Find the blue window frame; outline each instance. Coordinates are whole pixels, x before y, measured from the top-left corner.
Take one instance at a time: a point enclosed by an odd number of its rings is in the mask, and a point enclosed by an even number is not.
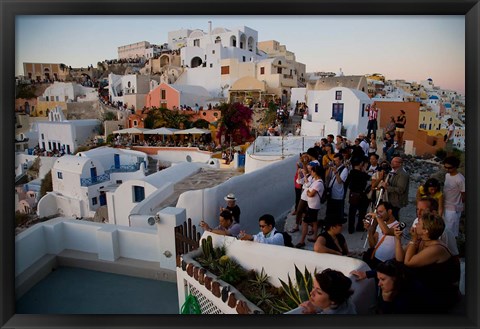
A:
[[[342,100],[342,91],[336,91],[335,101],[336,100]]]
[[[144,187],[140,186],[133,186],[133,202],[140,202],[144,200],[145,198],[145,192]]]

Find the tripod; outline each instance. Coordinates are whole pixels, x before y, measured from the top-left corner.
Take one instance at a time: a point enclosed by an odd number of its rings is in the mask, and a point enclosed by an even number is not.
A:
[[[375,201],[374,210],[373,208],[373,213],[376,214],[377,208],[379,204],[382,200],[385,190],[384,186],[380,187],[380,191],[378,196],[376,200]],[[368,231],[364,231],[361,238],[363,240],[365,237],[365,232],[367,232],[367,237],[365,240],[365,242],[363,248],[366,248],[366,246],[368,239]],[[374,218],[371,218],[370,221],[370,225],[374,224],[373,223]],[[370,210],[372,210],[373,205],[373,201],[370,205]]]

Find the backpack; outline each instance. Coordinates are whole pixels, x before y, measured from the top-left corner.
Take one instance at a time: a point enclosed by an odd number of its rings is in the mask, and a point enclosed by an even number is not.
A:
[[[320,200],[321,204],[323,204],[327,201],[329,196],[329,192],[327,192],[328,187],[327,187],[326,183],[322,180],[323,186],[324,187],[322,195],[320,196]]]
[[[282,234],[283,236],[284,242],[284,246],[290,247],[294,247],[294,246],[292,242],[292,238],[289,233],[285,232],[276,231],[275,234]]]
[[[324,189],[323,193],[320,198],[321,204],[323,204],[331,197],[331,193],[333,184],[330,185],[332,186],[327,186],[327,185],[323,180]],[[344,183],[344,198],[345,200],[347,186],[345,186],[345,181]],[[340,170],[339,174],[341,174],[345,168],[346,167],[342,165],[340,168]],[[333,179],[335,179],[334,177]]]

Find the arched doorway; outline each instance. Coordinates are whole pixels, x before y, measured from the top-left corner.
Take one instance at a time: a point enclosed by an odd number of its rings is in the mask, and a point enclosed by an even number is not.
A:
[[[199,57],[196,57],[192,58],[190,67],[193,68],[203,65],[201,64],[203,63],[201,58]]]

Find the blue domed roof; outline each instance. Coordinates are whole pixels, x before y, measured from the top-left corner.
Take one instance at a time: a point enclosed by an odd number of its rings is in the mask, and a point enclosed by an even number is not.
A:
[[[451,108],[451,104],[449,103],[445,103],[444,106],[446,108]]]
[[[434,96],[429,97],[429,99],[440,99],[438,97],[434,95]]]
[[[429,81],[434,81],[430,78],[426,79]]]

